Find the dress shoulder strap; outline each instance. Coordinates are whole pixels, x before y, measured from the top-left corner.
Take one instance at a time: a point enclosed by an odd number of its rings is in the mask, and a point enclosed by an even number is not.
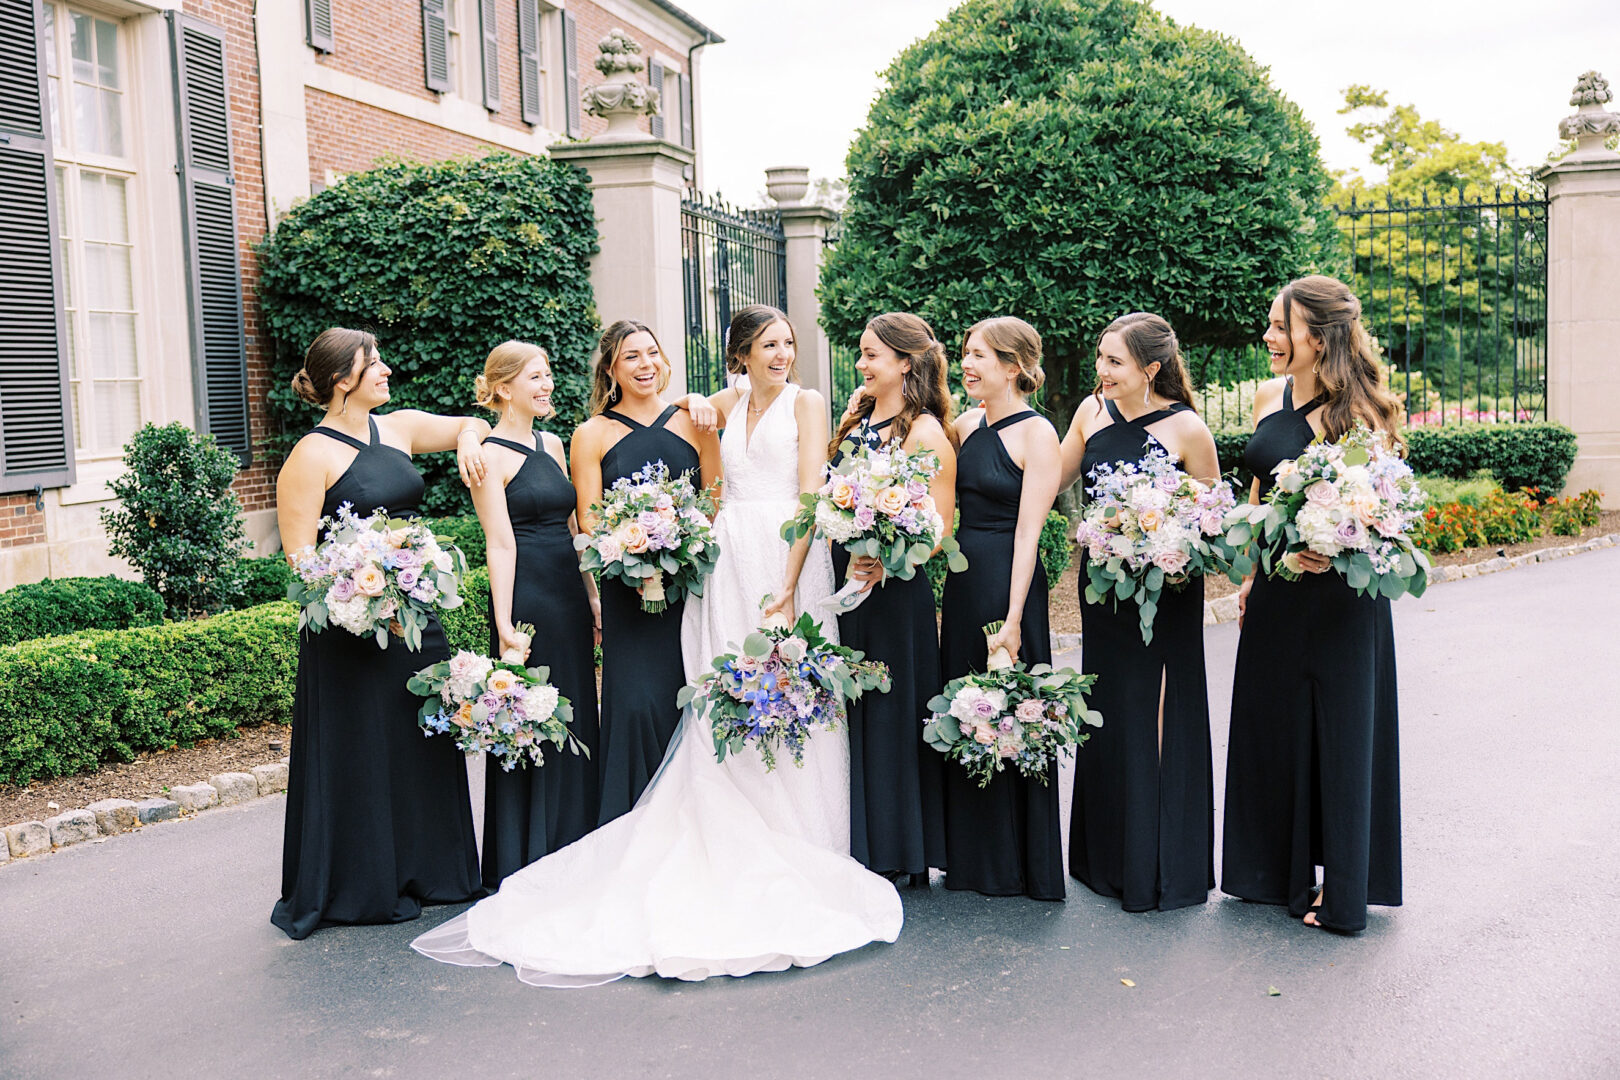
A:
[[[325,435],[333,439],[360,450],[366,450],[369,445],[352,436],[335,430],[325,425],[317,425],[311,432]],[[375,429],[373,435],[375,441]]]
[[[1106,411],[1114,423],[1125,425],[1127,422],[1114,400],[1110,398],[1103,398]]]
[[[642,429],[647,426],[615,410],[609,409],[603,411],[602,415],[620,422],[633,429]]]
[[[679,409],[678,405],[671,404],[664,409],[650,427],[653,428],[662,428],[666,425],[668,421]]]
[[[1293,399],[1292,395],[1293,385],[1293,379],[1290,375],[1285,381],[1282,402],[1282,406],[1285,411],[1291,411],[1293,408]]]
[[[1005,417],[1001,420],[989,425],[990,429],[998,432],[1004,428],[1020,422],[1031,416],[1037,415],[1035,409],[1026,409]]]
[[[483,439],[484,443],[492,443],[518,451],[528,456],[537,452],[535,448],[528,447],[515,441],[492,435]]]

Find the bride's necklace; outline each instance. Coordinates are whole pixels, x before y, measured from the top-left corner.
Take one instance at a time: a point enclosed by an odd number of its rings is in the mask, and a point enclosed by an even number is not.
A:
[[[751,394],[748,401],[748,411],[750,415],[757,418],[773,404],[776,399],[774,396],[769,403],[759,407],[756,397]],[[777,396],[780,396],[780,390]]]

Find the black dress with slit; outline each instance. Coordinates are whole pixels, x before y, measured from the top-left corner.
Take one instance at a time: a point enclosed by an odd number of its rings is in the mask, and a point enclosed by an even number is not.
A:
[[[576,506],[575,488],[556,460],[542,449],[493,436],[484,440],[525,454],[525,462],[506,484],[505,497],[515,544],[515,561],[511,607],[511,621],[534,626],[527,665],[548,667],[550,681],[572,705],[571,730],[590,756],[547,746],[543,766],[520,765],[508,772],[492,756],[485,757],[485,800],[482,863],[484,885],[493,890],[509,874],[585,835],[596,826],[599,810],[599,734],[593,649],[593,619],[568,521]],[[501,645],[491,609],[490,656],[498,657]]]
[[[1098,675],[1087,700],[1104,720],[1077,754],[1068,864],[1072,875],[1096,893],[1119,899],[1125,911],[1169,910],[1205,902],[1214,883],[1212,758],[1203,636],[1203,577],[1193,577],[1181,589],[1164,588],[1158,602],[1151,643],[1143,643],[1136,601],[1087,603],[1083,571],[1080,586],[1083,627],[1082,672]],[[1097,465],[1141,462],[1151,449],[1162,448],[1149,428],[1188,407],[1182,403],[1127,421],[1112,401],[1105,402],[1112,422],[1087,438],[1081,472],[1088,486]],[[1161,683],[1163,687],[1163,746],[1158,725]]]
[[[1339,573],[1331,570],[1290,582],[1257,574],[1249,596],[1236,659],[1227,767],[1221,888],[1250,901],[1287,905],[1292,916],[1303,916],[1312,904],[1317,865],[1322,866],[1322,901],[1316,919],[1330,928],[1351,933],[1365,928],[1367,904],[1396,906],[1402,903],[1396,670],[1390,599],[1357,595]],[[1262,496],[1271,489],[1275,465],[1298,456],[1315,437],[1306,417],[1324,398],[1293,408],[1291,380],[1279,411],[1262,418],[1245,450],[1245,463],[1259,479]]]
[[[1026,895],[1036,899],[1063,900],[1066,892],[1056,762],[1048,764],[1045,784],[1008,765],[984,787],[962,767],[947,760],[945,770],[946,888],[995,896]],[[1011,584],[1015,533],[1022,493],[1023,470],[1014,463],[998,432],[1035,415],[1031,410],[1011,415],[992,425],[984,422],[964,440],[958,457],[956,485],[960,524],[955,536],[968,563],[967,570],[947,576],[941,607],[941,683],[986,669],[987,647],[983,626],[1006,617]],[[1030,666],[1051,663],[1047,579],[1037,557],[1020,624],[1021,646],[1018,659]]]
[[[930,866],[944,867],[943,758],[922,741],[928,702],[943,683],[939,675],[939,643],[934,596],[926,573],[920,567],[910,580],[889,579],[877,586],[860,606],[837,617],[841,643],[889,666],[892,684],[888,693],[868,692],[849,706],[851,813],[851,855],[876,873],[926,875]],[[894,417],[857,428],[851,436],[876,448]],[[843,583],[851,559],[842,545],[833,544],[834,579]]]
[[[681,715],[675,700],[685,681],[680,634],[685,597],[671,601],[663,612],[645,613],[638,591],[618,581],[603,578],[599,585],[603,629],[599,824],[605,824],[631,810],[662,762]],[[690,472],[694,487],[701,487],[699,453],[690,443],[664,426],[678,408],[669,405],[650,426],[610,409],[602,414],[631,428],[601,459],[604,492],[619,478],[630,476],[648,464],[663,461],[672,478]]]
[[[398,637],[382,650],[372,637],[358,637],[335,625],[300,635],[284,843],[281,895],[270,921],[296,940],[326,926],[402,922],[418,917],[423,904],[461,902],[482,895],[464,757],[449,736],[425,738],[416,718],[421,701],[406,688],[409,678],[419,669],[448,659],[451,651],[437,618],[423,630],[421,651],[410,651]],[[331,516],[346,502],[362,517],[383,508],[393,517],[414,517],[425,483],[406,453],[381,442],[375,418],[370,420],[370,444],[323,426],[313,430],[359,450],[348,470],[327,490],[321,514]]]

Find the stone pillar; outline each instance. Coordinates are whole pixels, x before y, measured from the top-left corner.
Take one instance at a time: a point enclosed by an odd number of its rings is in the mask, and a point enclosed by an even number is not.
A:
[[[838,219],[838,213],[827,206],[801,204],[809,185],[808,167],[779,167],[766,170],[767,192],[778,205],[786,241],[787,310],[794,326],[799,380],[803,386],[817,390],[831,402],[832,387],[830,344],[820,324],[820,304],[816,294],[821,265],[823,246],[828,230]],[[834,415],[842,410],[834,405]]]
[[[694,163],[693,151],[664,140],[651,138],[631,126],[635,118],[658,111],[659,93],[634,77],[643,68],[640,45],[615,29],[600,44],[596,66],[607,78],[581,92],[585,111],[608,119],[609,130],[589,141],[555,144],[548,149],[553,159],[579,165],[590,175],[600,248],[590,264],[597,311],[604,326],[629,317],[652,327],[671,367],[670,396],[685,394],[684,330],[685,322],[681,251],[681,202],[686,186],[685,176]]]
[[[1578,149],[1538,173],[1548,192],[1548,418],[1568,425],[1577,433],[1579,452],[1565,488],[1567,494],[1593,488],[1602,491],[1604,508],[1620,508],[1620,354],[1615,350],[1620,337],[1620,154],[1603,148],[1605,138],[1620,131],[1620,116],[1602,108],[1612,97],[1607,84],[1595,71],[1582,75],[1571,101],[1580,110],[1560,123],[1560,135],[1578,140]]]

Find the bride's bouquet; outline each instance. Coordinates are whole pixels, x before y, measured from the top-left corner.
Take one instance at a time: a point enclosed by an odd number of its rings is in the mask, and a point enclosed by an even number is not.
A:
[[[1132,599],[1137,603],[1143,642],[1151,642],[1158,601],[1164,588],[1180,589],[1194,576],[1226,569],[1230,554],[1225,543],[1225,518],[1237,502],[1229,485],[1220,481],[1211,487],[1185,473],[1167,451],[1156,447],[1139,463],[1099,464],[1090,476],[1089,500],[1075,538],[1086,551],[1088,583],[1084,592],[1088,603],[1099,604],[1112,596],[1114,604]]]
[[[466,568],[465,558],[449,537],[436,536],[417,519],[391,519],[383,509],[363,518],[355,516],[350,503],[343,503],[334,516],[320,521],[328,536],[318,547],[307,547],[294,555],[295,578],[289,589],[289,599],[302,606],[298,628],[322,632],[332,623],[360,637],[374,636],[379,647],[387,649],[391,630],[397,631],[411,651],[420,651],[422,634],[436,610],[450,610],[461,606],[460,579]]]
[[[543,766],[546,742],[577,754],[589,752],[568,729],[572,721],[571,704],[548,681],[548,667],[524,667],[521,652],[506,652],[498,662],[465,650],[457,652],[451,659],[420,670],[408,681],[408,690],[424,698],[418,721],[426,735],[451,733],[463,753],[486,752],[493,755],[507,772],[526,762]],[[521,642],[533,633],[533,628],[520,624],[515,628]]]
[[[929,492],[929,483],[940,468],[937,456],[931,452],[908,453],[896,440],[877,448],[850,439],[843,444],[840,464],[828,466],[827,479],[818,491],[801,494],[801,508],[781,529],[781,536],[791,544],[812,533],[842,545],[853,556],[876,557],[888,575],[908,581],[931,556],[936,546],[943,546],[951,572],[966,570],[967,563],[954,539],[946,535],[945,524]],[[852,580],[824,604],[840,612],[856,608],[868,595],[860,582]]]
[[[1256,559],[1249,547],[1257,547],[1259,565],[1269,575],[1295,581],[1303,574],[1298,554],[1308,550],[1327,557],[1353,590],[1367,596],[1420,596],[1425,591],[1430,564],[1427,555],[1413,544],[1412,531],[1421,520],[1426,498],[1409,465],[1396,454],[1385,438],[1359,423],[1336,442],[1315,441],[1296,459],[1281,461],[1273,471],[1277,481],[1262,503],[1240,505],[1227,515],[1226,541],[1237,553],[1230,572],[1235,581],[1255,571]]]
[[[710,516],[715,506],[710,492],[697,492],[687,473],[671,479],[667,465],[661,460],[647,463],[640,470],[615,482],[591,509],[599,522],[594,532],[575,536],[576,548],[582,552],[581,565],[584,570],[597,570],[604,578],[616,578],[633,588],[640,587],[644,612],[661,612],[684,595],[702,596],[703,580],[713,571],[720,551],[712,535]]]
[[[889,670],[881,663],[865,660],[862,652],[827,642],[816,620],[806,612],[791,626],[783,615],[747,637],[739,651],[714,658],[711,669],[678,693],[677,706],[692,705],[711,720],[716,757],[719,762],[751,745],[757,748],[769,772],[775,768],[777,752],[790,752],[796,766],[802,766],[805,742],[817,731],[834,731],[847,720],[847,703],[871,689],[889,690]]]
[[[1069,668],[1055,670],[1045,663],[1031,667],[1014,662],[1003,648],[990,652],[985,671],[953,680],[927,704],[933,715],[923,730],[926,744],[958,762],[985,787],[1010,761],[1023,775],[1047,783],[1048,767],[1060,753],[1073,752],[1089,737],[1080,726],[1101,727],[1104,718],[1088,707],[1083,693],[1095,682],[1096,675],[1082,675]],[[987,638],[1000,631],[1002,622],[984,627]]]

